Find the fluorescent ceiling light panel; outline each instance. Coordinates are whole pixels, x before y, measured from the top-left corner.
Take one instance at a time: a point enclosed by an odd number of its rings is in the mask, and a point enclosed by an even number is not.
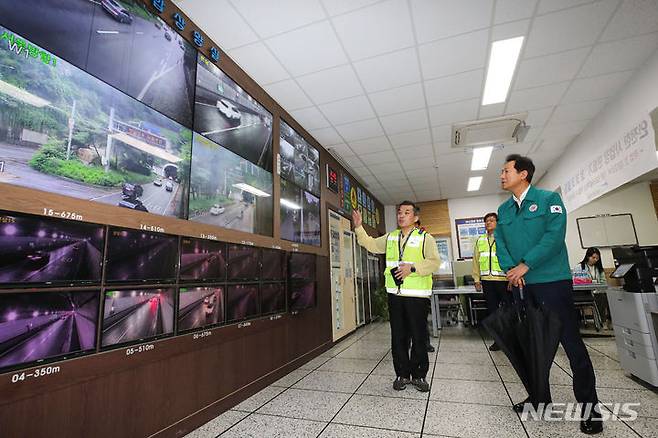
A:
[[[469,179],[467,191],[471,192],[472,191],[478,191],[480,188],[482,181],[483,177],[481,176],[477,176],[475,177],[470,177]]]
[[[487,146],[473,149],[473,154],[471,166],[471,171],[475,171],[486,170],[488,166],[491,156],[493,150],[493,146]]]
[[[271,195],[248,184],[244,183],[236,183],[238,184],[233,184],[233,187],[237,188],[244,191],[248,192],[256,196],[261,197],[267,197],[271,196]]]
[[[517,64],[524,37],[522,36],[509,39],[496,41],[492,44],[482,105],[487,105],[505,102]]]
[[[285,199],[281,198],[280,201],[281,205],[282,205],[291,209],[296,210],[300,210],[302,207],[295,203]]]

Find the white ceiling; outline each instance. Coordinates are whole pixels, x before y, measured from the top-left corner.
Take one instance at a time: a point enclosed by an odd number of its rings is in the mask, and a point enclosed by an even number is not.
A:
[[[176,4],[327,149],[340,156],[384,204],[393,204],[403,199],[422,201],[497,193],[499,167],[506,154],[515,153],[528,154],[537,164],[539,178],[563,151],[658,48],[658,0],[305,0],[176,0]],[[470,154],[450,148],[450,125],[455,122],[495,116],[528,110],[531,129],[524,143],[495,151],[488,171],[470,172]],[[507,103],[480,107],[490,42],[521,35],[527,36]],[[473,174],[485,177],[480,192],[466,192],[467,179]]]

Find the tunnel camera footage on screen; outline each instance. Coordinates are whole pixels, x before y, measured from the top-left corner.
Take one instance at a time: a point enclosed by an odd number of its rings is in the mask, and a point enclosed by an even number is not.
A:
[[[100,283],[105,234],[104,226],[60,219],[54,219],[17,213],[0,212],[0,286],[6,287],[14,285],[35,284],[75,285]]]
[[[320,170],[319,151],[308,143],[304,138],[285,122],[281,120],[280,127],[280,143],[281,177],[318,196],[320,195]]]
[[[155,15],[139,0],[106,0],[92,1],[70,0],[22,0],[18,2],[6,1],[0,2],[0,23],[15,32],[29,37],[35,44],[93,75],[191,129],[196,65],[196,49]]]
[[[179,290],[179,297],[178,330],[180,332],[204,328],[220,324],[225,322],[224,287],[220,286],[209,286],[207,287],[195,287],[187,288],[182,286]]]
[[[260,276],[260,251],[257,247],[232,244],[228,244],[228,281],[242,280],[249,281],[257,281]]]
[[[290,296],[289,301],[289,311],[297,311],[314,307],[316,303],[316,286],[315,281],[303,280],[292,280],[289,285]]]
[[[272,174],[225,148],[195,133],[192,154],[192,166],[189,199],[189,219],[193,221],[251,233],[272,236],[273,226]]]
[[[252,318],[259,315],[259,284],[242,284],[240,285],[227,285],[227,321],[232,322]]]
[[[106,282],[146,282],[165,283],[175,281],[178,258],[178,237],[157,233],[152,233],[144,231],[110,227],[108,234],[108,239],[105,276]]]
[[[94,351],[96,346],[96,333],[100,291],[64,292],[38,291],[40,292],[1,294],[0,299],[0,372],[17,367],[51,359],[61,359],[82,353]]]
[[[124,345],[131,342],[148,340],[173,333],[174,321],[174,288],[161,289],[110,290],[105,292],[103,306],[102,341],[100,346],[105,347]]]
[[[289,271],[291,279],[298,279],[315,280],[316,274],[316,258],[314,254],[300,253],[291,253],[289,261]]]
[[[285,283],[266,283],[261,286],[261,296],[260,303],[261,313],[264,315],[275,313],[282,313],[286,311],[286,287]]]
[[[191,131],[174,121],[74,66],[44,50],[6,28],[0,27],[0,160],[5,162],[3,173],[4,179],[12,184],[160,215],[185,217],[187,209],[191,138]]]
[[[294,183],[282,179],[280,182],[281,189],[280,200],[280,226],[281,238],[287,240],[317,246],[321,246],[320,233],[320,199],[314,195],[298,187]]]
[[[212,241],[203,239],[187,238],[183,237],[181,241],[180,268],[180,281],[185,282],[192,281],[196,282],[215,281],[222,281],[226,279],[226,273],[227,253],[226,244],[222,242]]]
[[[279,250],[262,248],[262,266],[261,279],[265,281],[270,280],[285,280],[287,275],[286,253]]]
[[[199,53],[197,67],[194,122],[194,130],[211,140],[244,158],[250,162],[268,171],[272,172],[272,115],[266,109],[219,68]]]

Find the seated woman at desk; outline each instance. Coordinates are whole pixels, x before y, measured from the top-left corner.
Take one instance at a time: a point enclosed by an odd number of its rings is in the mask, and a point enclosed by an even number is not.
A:
[[[590,278],[592,283],[606,283],[605,274],[601,260],[601,255],[599,249],[595,247],[588,248],[582,261],[574,267],[574,284],[577,283],[576,279],[581,278]]]

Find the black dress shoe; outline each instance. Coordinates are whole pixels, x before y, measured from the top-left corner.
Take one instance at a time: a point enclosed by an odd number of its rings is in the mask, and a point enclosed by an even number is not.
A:
[[[435,352],[435,347],[434,347],[430,344],[428,344],[427,348],[427,352]]]
[[[499,346],[494,342],[489,348],[490,351],[499,351],[501,350]]]
[[[529,397],[524,400],[524,401],[517,403],[513,405],[513,410],[518,413],[522,413],[526,404],[530,404],[530,399]]]
[[[589,417],[588,417],[580,421],[580,429],[582,433],[590,435],[601,433],[603,430],[603,421],[600,412],[598,412],[595,407],[590,413]]]

